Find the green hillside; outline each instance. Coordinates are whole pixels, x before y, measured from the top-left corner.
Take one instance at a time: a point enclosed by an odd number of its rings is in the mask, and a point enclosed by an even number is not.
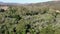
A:
[[[0,10],[0,34],[60,34],[60,12],[57,8],[57,10],[49,7],[50,6],[44,6],[46,5],[42,6],[40,6],[32,5],[34,6],[30,5],[26,5],[24,6],[8,6],[7,10],[1,9]],[[55,5],[54,4],[54,6],[55,6]],[[58,6],[57,5],[57,7],[58,7]],[[0,6],[0,8],[1,8],[1,7]]]

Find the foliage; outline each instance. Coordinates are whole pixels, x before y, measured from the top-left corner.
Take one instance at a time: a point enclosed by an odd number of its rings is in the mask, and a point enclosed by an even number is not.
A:
[[[34,8],[27,6],[29,7],[23,6],[18,7],[20,6],[16,7],[9,7],[6,11],[5,9],[3,13],[1,10],[0,15],[0,34],[60,34],[60,13],[56,12],[56,10],[46,7],[41,8],[37,7],[32,7]]]

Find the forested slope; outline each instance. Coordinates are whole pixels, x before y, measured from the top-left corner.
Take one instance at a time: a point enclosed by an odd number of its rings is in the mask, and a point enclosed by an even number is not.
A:
[[[41,6],[43,7],[39,6],[41,7],[37,6],[34,5],[33,7],[32,5],[30,6],[26,5],[28,6],[24,5],[26,6],[8,6],[7,10],[1,9],[0,10],[0,34],[60,34],[60,11],[58,10],[53,9],[46,6]]]
[[[10,7],[6,10],[2,11],[4,10],[0,9],[0,34],[28,34],[26,33],[35,34],[60,34],[60,12],[59,14],[60,11],[57,12],[56,10],[49,8],[46,7],[42,8],[33,8],[33,11],[31,8],[27,8],[22,6],[23,7]]]

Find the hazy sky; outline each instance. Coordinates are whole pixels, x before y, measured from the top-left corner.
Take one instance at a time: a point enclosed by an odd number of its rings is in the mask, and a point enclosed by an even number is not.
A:
[[[10,2],[15,3],[32,3],[41,2],[52,1],[50,0],[0,0],[0,2],[8,2],[12,3]]]

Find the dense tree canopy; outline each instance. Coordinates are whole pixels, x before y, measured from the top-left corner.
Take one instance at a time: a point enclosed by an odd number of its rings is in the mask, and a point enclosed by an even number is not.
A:
[[[39,8],[41,7],[32,7],[34,8],[29,7],[25,7],[21,6],[23,7],[10,7],[6,10],[0,9],[0,34],[60,34],[60,13],[56,12],[56,10],[46,7],[41,8],[43,7]]]

